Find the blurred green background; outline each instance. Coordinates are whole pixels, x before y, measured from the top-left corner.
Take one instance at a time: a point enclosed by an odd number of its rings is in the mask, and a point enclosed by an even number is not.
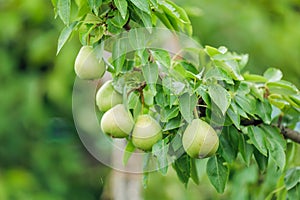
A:
[[[89,200],[100,199],[110,170],[97,161],[85,150],[78,137],[73,123],[71,105],[71,96],[74,79],[73,64],[80,45],[76,36],[62,49],[60,54],[56,56],[56,46],[59,33],[63,26],[59,19],[55,21],[51,1],[31,0],[0,0],[0,135],[0,200],[39,199],[74,199],[82,199]],[[234,51],[241,53],[249,53],[250,59],[247,69],[252,72],[262,73],[267,67],[279,67],[284,73],[284,78],[291,81],[300,87],[300,2],[296,0],[247,0],[243,1],[233,0],[193,0],[187,1],[177,0],[188,12],[191,16],[195,38],[205,45],[219,46],[223,45]],[[232,185],[228,186],[227,192],[223,195],[217,195],[204,176],[201,186],[190,185],[187,191],[179,181],[172,170],[165,178],[159,174],[151,174],[148,189],[144,190],[145,199],[225,199],[245,199],[249,194],[246,185],[250,188],[257,183],[258,179],[255,175],[256,166],[237,171],[231,175]],[[260,195],[267,193],[274,184],[271,177],[266,177],[266,184],[262,187]],[[244,173],[249,174],[248,180],[239,180],[239,176]],[[245,185],[245,189],[236,189],[235,185]],[[199,166],[205,166],[202,161]]]

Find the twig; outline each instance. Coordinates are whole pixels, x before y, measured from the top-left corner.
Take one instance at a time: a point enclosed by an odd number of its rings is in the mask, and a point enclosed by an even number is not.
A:
[[[256,120],[252,119],[250,120],[242,120],[240,124],[244,126],[248,126],[252,125],[256,126],[261,124],[264,122],[261,120]]]
[[[132,88],[132,89],[127,92],[127,96],[129,96],[131,92],[136,91],[138,91],[140,94],[141,92],[146,86],[147,85],[146,82],[142,82],[141,85],[140,85],[137,87]]]

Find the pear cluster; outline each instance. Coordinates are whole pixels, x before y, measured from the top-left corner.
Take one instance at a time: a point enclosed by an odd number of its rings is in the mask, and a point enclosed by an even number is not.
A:
[[[97,92],[96,97],[96,104],[100,111],[105,112],[101,120],[101,128],[104,133],[114,138],[123,138],[131,136],[132,142],[135,147],[145,151],[150,151],[155,143],[162,139],[162,130],[161,126],[153,117],[148,114],[139,115],[135,122],[131,114],[122,103],[122,95],[117,92],[114,88],[111,81],[107,81]],[[183,148],[188,155],[193,158],[206,158],[214,155],[218,149],[219,145],[219,139],[217,134],[213,128],[206,122],[200,119],[194,119],[186,128],[183,134],[182,139]]]
[[[135,146],[140,149],[146,151],[150,151],[153,145],[159,141],[162,137],[162,129],[159,123],[151,116],[147,114],[144,114],[137,117],[136,121],[134,121],[131,113],[126,108],[122,102],[122,95],[117,92],[114,88],[111,81],[107,81],[96,93],[96,104],[99,110],[104,113],[101,119],[101,128],[104,133],[114,138],[125,138],[131,136],[132,141]]]
[[[131,139],[134,146],[145,151],[150,151],[153,145],[163,138],[162,128],[159,122],[156,121],[153,117],[148,114],[141,114],[134,120],[131,112],[127,109],[123,103],[123,96],[114,89],[112,80],[111,80],[104,83],[100,89],[96,92],[96,105],[101,112],[104,113],[101,119],[101,126],[102,132],[114,138],[127,138]],[[194,119],[186,128],[182,137],[182,144],[185,151],[191,158],[205,158],[214,155],[218,149],[219,145],[219,139],[214,129],[206,122],[200,119]],[[82,79],[89,80],[102,78],[106,70],[106,66],[102,59],[98,59],[96,51],[90,46],[83,46],[80,50],[75,61],[74,69],[77,76]]]

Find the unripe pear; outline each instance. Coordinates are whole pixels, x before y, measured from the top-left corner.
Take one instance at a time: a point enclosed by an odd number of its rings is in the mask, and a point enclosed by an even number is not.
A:
[[[98,91],[96,95],[96,104],[98,107],[100,111],[105,112],[116,105],[122,103],[122,95],[115,91],[112,85],[112,81],[110,80],[108,81],[102,85],[102,86]]]
[[[104,74],[106,70],[106,67],[103,61],[98,59],[94,50],[91,46],[83,46],[80,50],[76,58],[74,68],[75,68],[75,72],[78,77],[82,79],[96,79],[101,78]]]
[[[162,139],[162,129],[159,123],[149,115],[144,114],[146,115],[142,115],[138,116],[137,120],[132,133],[132,141],[134,145],[138,148],[146,151],[151,150],[152,146],[156,143],[161,139]]]
[[[197,158],[205,158],[214,155],[218,148],[219,144],[219,139],[215,131],[209,124],[204,121],[200,119],[194,119],[187,127],[183,135],[182,139],[182,143],[185,150],[190,157]]]
[[[103,132],[115,138],[123,138],[129,135],[133,128],[134,124],[133,118],[132,117],[130,113],[126,110],[124,105],[122,104],[118,104],[103,114],[101,121],[101,128]]]

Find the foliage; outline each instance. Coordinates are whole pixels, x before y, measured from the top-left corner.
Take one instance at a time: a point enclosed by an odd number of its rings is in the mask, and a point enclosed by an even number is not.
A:
[[[297,145],[288,140],[284,136],[297,141],[294,137],[290,137],[289,133],[295,135],[299,120],[300,104],[300,93],[296,86],[286,80],[282,80],[282,72],[274,68],[267,69],[262,76],[243,71],[248,61],[248,56],[228,51],[226,47],[215,48],[208,46],[195,50],[203,59],[200,65],[196,65],[185,59],[177,56],[172,57],[164,49],[157,49],[145,48],[139,43],[140,37],[147,38],[147,34],[141,34],[133,28],[146,27],[151,34],[151,27],[157,25],[158,20],[172,31],[182,31],[190,35],[192,30],[190,22],[184,10],[169,0],[163,1],[108,0],[100,1],[75,1],[77,13],[73,18],[71,6],[74,2],[67,0],[52,1],[57,14],[66,25],[59,38],[58,47],[58,53],[73,32],[78,31],[82,45],[90,45],[97,49],[101,42],[107,38],[127,30],[129,39],[136,42],[131,44],[133,48],[138,47],[133,56],[122,54],[124,46],[117,41],[112,49],[112,62],[106,61],[109,66],[108,71],[112,74],[115,90],[122,94],[124,103],[135,119],[142,113],[152,115],[159,122],[163,129],[163,138],[152,147],[152,156],[156,157],[162,173],[166,174],[165,167],[160,164],[171,154],[181,148],[181,139],[182,131],[193,118],[201,118],[210,123],[218,133],[220,141],[220,146],[216,155],[207,160],[206,171],[210,181],[219,193],[223,193],[230,173],[236,162],[243,161],[245,166],[249,166],[256,162],[261,173],[274,170],[286,176],[284,182],[279,180],[275,191],[269,194],[269,198],[275,195],[292,199],[299,194],[298,168],[293,168],[293,160],[296,155],[290,155],[287,146]],[[195,169],[195,159],[183,153],[172,165],[180,179],[186,186],[190,178],[198,183],[198,176]],[[167,145],[168,152],[160,154],[156,151],[163,151]],[[132,146],[130,134],[127,143]]]

